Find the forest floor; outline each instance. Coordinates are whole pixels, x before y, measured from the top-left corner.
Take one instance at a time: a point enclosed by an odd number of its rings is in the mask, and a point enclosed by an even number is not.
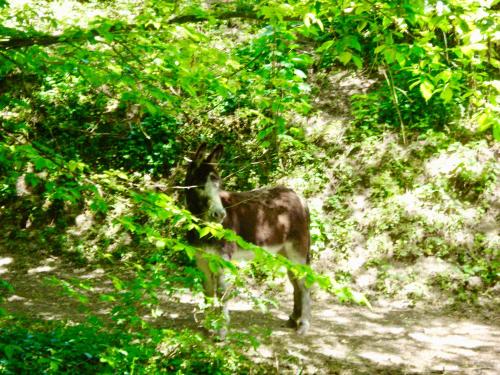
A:
[[[312,328],[307,335],[300,337],[284,325],[291,307],[290,289],[288,283],[283,292],[277,296],[281,306],[266,313],[261,313],[247,301],[237,299],[231,303],[232,331],[268,330],[270,334],[260,337],[262,345],[251,354],[258,361],[267,361],[276,369],[276,373],[329,374],[399,374],[423,373],[466,374],[500,374],[500,323],[498,311],[493,308],[473,307],[438,308],[434,306],[410,308],[395,302],[377,303],[371,308],[340,304],[332,297],[318,292],[314,293]],[[38,255],[18,253],[3,254],[0,248],[0,274],[16,289],[3,304],[9,312],[24,315],[31,318],[84,321],[86,314],[76,300],[61,294],[61,290],[46,282],[52,275],[62,279],[76,278],[82,280],[94,280],[99,287],[90,292],[90,310],[99,315],[106,315],[105,305],[97,301],[98,295],[112,286],[104,269],[75,268],[56,257],[42,258]],[[160,326],[203,330],[195,314],[201,296],[179,295],[178,303],[164,303],[162,316],[156,319]]]

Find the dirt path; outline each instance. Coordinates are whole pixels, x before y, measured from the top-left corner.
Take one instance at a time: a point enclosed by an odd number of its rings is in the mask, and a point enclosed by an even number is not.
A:
[[[281,307],[267,314],[261,313],[244,301],[235,301],[231,303],[233,329],[269,328],[271,333],[253,355],[257,361],[271,361],[278,373],[327,374],[405,374],[409,373],[500,374],[500,325],[498,311],[477,310],[473,311],[452,311],[399,308],[393,306],[375,307],[371,310],[363,307],[339,305],[331,297],[316,295],[313,311],[314,321],[308,336],[298,337],[289,329],[284,327],[290,307],[289,295],[285,293],[278,298],[282,301]],[[91,270],[64,266],[58,258],[37,259],[11,254],[0,254],[0,275],[14,286],[15,294],[10,296],[4,305],[8,310],[49,319],[72,318],[79,321],[78,305],[74,300],[60,296],[59,292],[44,281],[49,276],[102,280],[101,287],[106,288],[103,270]],[[186,294],[177,305],[168,304],[161,322],[169,326],[198,328],[193,315],[197,299]],[[106,315],[106,310],[98,311],[100,307],[96,305],[96,311]]]

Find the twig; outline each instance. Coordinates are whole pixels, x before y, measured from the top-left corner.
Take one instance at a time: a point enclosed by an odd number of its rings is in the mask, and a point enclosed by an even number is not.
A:
[[[403,143],[404,144],[406,145],[405,125],[404,124],[399,106],[399,104],[397,94],[394,87],[393,78],[391,73],[389,69],[384,68],[382,71],[385,78],[390,89],[391,93],[392,99],[396,109],[400,123],[402,133]],[[387,71],[389,71],[389,75],[388,77]]]

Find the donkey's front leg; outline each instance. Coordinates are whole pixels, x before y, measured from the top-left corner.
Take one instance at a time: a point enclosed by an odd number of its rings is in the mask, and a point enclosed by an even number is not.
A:
[[[229,313],[226,293],[227,287],[223,271],[219,270],[219,272],[215,273],[209,268],[208,260],[200,256],[196,260],[198,269],[199,268],[204,275],[204,281],[203,283],[205,296],[211,299],[219,305],[218,314],[222,317],[222,321],[218,324],[218,328],[216,330],[216,334],[222,339],[224,339],[227,333],[227,328],[229,324]]]
[[[222,339],[224,339],[227,333],[230,320],[229,310],[228,306],[227,285],[225,278],[224,272],[221,271],[216,277],[217,279],[217,297],[218,301],[217,301],[220,305],[220,309],[219,311],[221,315],[222,320],[220,326],[217,330],[218,336]]]

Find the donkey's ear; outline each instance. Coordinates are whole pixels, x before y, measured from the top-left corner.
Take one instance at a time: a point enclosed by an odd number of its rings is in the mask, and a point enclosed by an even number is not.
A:
[[[217,163],[220,159],[223,153],[224,146],[222,144],[218,144],[206,159],[206,162],[211,163]]]
[[[195,163],[201,161],[206,151],[207,147],[207,143],[205,142],[204,142],[200,144],[192,160]]]

